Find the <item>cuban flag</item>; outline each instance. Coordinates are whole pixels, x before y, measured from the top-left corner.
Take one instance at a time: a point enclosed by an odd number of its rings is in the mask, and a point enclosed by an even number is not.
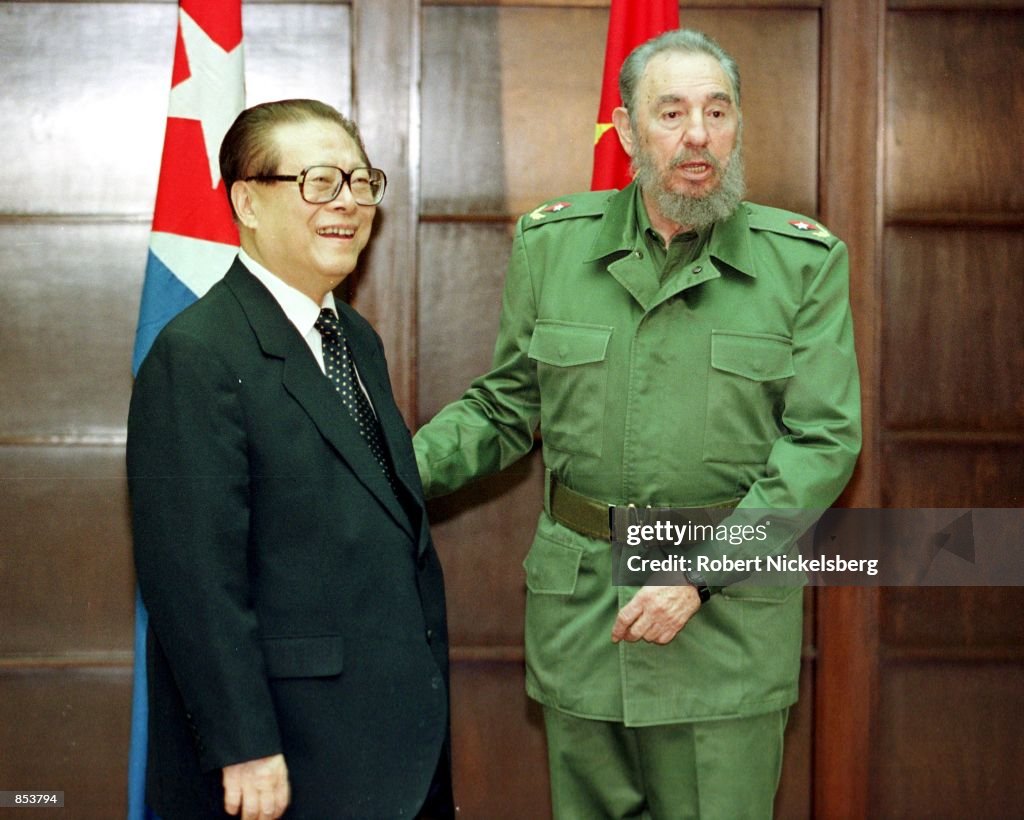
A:
[[[198,299],[227,271],[238,250],[238,236],[219,171],[218,152],[224,135],[245,104],[241,0],[179,0],[170,99],[155,207],[131,370],[136,374],[158,332],[174,315]],[[137,594],[132,712],[128,786],[128,819],[139,820],[155,817],[145,803],[148,702],[146,683],[146,638],[148,616]]]
[[[594,159],[591,190],[601,190],[625,187],[633,180],[629,157],[621,146],[612,123],[612,113],[621,103],[618,86],[618,75],[622,64],[633,49],[655,36],[679,26],[679,0],[611,0],[611,6],[605,56],[602,89],[595,131]]]

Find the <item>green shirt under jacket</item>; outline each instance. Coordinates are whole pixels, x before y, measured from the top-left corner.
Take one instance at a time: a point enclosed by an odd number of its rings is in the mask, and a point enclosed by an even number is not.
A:
[[[845,245],[826,230],[797,214],[746,202],[704,236],[676,269],[662,272],[638,226],[649,224],[635,184],[622,191],[583,193],[542,206],[519,219],[510,260],[492,369],[416,434],[414,446],[427,497],[448,493],[475,477],[499,471],[529,451],[540,424],[545,467],[569,488],[614,505],[699,506],[740,498],[740,507],[818,509],[830,506],[849,480],[860,446],[859,389],[848,297],[848,261]],[[787,706],[796,700],[803,600],[798,588],[733,584],[709,601],[670,644],[612,643],[609,636],[618,610],[636,590],[611,586],[610,544],[566,529],[543,512],[525,565],[527,588],[526,640],[528,693],[540,702],[576,715],[642,725],[749,715]]]

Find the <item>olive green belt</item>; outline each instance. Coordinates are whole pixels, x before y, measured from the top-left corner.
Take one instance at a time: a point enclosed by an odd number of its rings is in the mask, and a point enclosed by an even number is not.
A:
[[[547,469],[545,487],[545,508],[551,518],[564,526],[586,536],[610,541],[613,528],[613,517],[616,506],[589,497],[573,490],[560,482],[553,472]],[[735,507],[739,499],[731,499],[727,501],[695,507],[674,507],[670,509],[687,510],[729,509]],[[634,505],[619,505],[619,507],[629,507]]]
[[[548,470],[546,485],[546,507],[551,518],[563,525],[585,536],[607,540],[611,540],[610,510],[615,509],[612,505],[596,500],[570,489],[557,480],[557,476]]]

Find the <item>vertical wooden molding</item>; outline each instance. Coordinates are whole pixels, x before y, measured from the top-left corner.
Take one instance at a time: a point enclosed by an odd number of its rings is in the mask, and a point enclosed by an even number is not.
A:
[[[884,0],[834,0],[823,5],[822,46],[822,113],[820,198],[823,220],[848,244],[851,260],[851,299],[862,382],[864,445],[856,474],[842,501],[850,507],[874,507],[880,505],[879,412],[879,381],[880,295],[883,137],[882,107],[884,84]],[[814,816],[837,818],[869,818],[872,806],[872,724],[877,702],[879,653],[878,618],[880,589],[832,588],[820,590],[817,600],[817,646],[813,780]]]
[[[416,419],[417,290],[420,122],[420,0],[353,0],[353,90],[354,114],[372,162],[386,171],[389,182],[384,201],[379,209],[373,238],[351,293],[352,301],[380,333],[387,355],[396,402],[410,427]]]

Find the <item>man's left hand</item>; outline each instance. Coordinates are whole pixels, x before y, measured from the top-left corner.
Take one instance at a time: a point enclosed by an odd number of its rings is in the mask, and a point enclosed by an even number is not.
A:
[[[645,586],[620,611],[613,627],[611,638],[616,643],[622,640],[633,642],[641,640],[664,645],[672,640],[701,606],[700,598],[696,589],[689,585],[674,586]]]

